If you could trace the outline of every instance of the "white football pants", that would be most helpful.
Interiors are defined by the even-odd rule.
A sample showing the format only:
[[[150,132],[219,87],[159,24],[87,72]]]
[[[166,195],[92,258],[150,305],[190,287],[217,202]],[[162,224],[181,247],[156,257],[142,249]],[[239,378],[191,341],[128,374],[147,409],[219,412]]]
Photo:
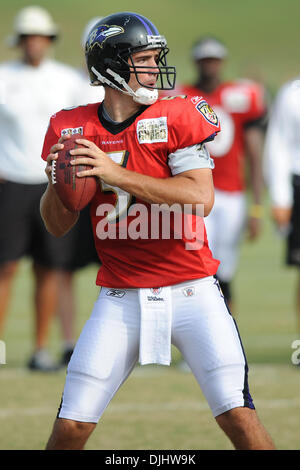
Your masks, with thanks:
[[[180,351],[196,378],[205,396],[214,416],[236,407],[247,407],[254,408],[248,387],[248,367],[239,335],[235,322],[226,306],[217,281],[213,276],[202,279],[184,282],[171,287],[172,307],[171,332],[171,341]],[[114,395],[133,369],[139,357],[140,324],[141,320],[138,289],[111,289],[102,287],[90,318],[85,325],[76,346],[68,367],[66,381],[58,417],[85,422],[97,422]]]

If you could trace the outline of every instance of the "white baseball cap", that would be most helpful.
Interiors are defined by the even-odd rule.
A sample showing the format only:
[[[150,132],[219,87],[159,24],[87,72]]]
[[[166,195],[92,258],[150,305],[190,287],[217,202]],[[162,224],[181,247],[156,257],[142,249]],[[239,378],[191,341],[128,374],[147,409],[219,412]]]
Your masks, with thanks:
[[[192,50],[192,56],[195,61],[207,58],[212,58],[223,59],[227,57],[228,53],[227,49],[223,43],[217,39],[213,37],[205,37],[198,41],[194,46]]]
[[[15,18],[14,23],[14,29],[13,33],[8,37],[6,41],[8,45],[12,47],[17,45],[19,41],[20,35],[38,35],[50,37],[54,39],[58,36],[58,28],[48,11],[43,8],[39,6],[28,6],[19,11]]]

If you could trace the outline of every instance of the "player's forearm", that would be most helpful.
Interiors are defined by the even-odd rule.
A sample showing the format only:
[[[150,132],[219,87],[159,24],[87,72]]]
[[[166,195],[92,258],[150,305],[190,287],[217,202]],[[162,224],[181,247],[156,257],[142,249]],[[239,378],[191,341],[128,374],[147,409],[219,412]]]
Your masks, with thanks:
[[[166,204],[170,206],[174,204],[179,204],[183,209],[185,205],[190,205],[194,214],[197,210],[197,206],[202,205],[204,212],[204,216],[208,215],[214,203],[214,193],[210,170],[209,171],[208,184],[199,184],[190,173],[192,172],[186,172],[185,174],[167,178],[156,178],[146,175],[144,175],[120,168],[116,182],[117,186],[138,198],[150,204]]]
[[[41,199],[40,208],[41,216],[44,222],[45,226],[49,233],[50,233],[56,237],[60,237],[67,233],[75,224],[77,222],[79,214],[78,212],[70,212],[62,203],[57,195],[55,190],[52,185],[48,184],[47,188]]]

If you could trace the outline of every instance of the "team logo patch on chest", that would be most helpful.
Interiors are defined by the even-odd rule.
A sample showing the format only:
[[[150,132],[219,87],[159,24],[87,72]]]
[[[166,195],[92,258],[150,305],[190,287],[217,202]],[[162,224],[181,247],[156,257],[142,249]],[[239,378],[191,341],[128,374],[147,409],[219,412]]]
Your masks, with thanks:
[[[167,117],[160,117],[158,118],[146,119],[138,121],[137,126],[137,137],[140,144],[146,143],[150,143],[167,142],[168,140],[168,136]]]
[[[216,126],[218,126],[218,118],[216,114],[209,104],[205,101],[200,101],[196,106],[196,108],[204,117],[208,122]]]
[[[79,134],[83,135],[83,127],[78,127],[76,128],[72,128],[62,129],[61,132],[61,136],[70,135]]]

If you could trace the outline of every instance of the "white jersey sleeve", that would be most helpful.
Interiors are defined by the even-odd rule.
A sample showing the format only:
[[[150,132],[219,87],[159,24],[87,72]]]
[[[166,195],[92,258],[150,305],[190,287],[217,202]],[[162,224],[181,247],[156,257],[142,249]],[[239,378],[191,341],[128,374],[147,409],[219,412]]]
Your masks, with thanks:
[[[272,107],[265,141],[264,156],[264,175],[269,191],[272,205],[282,207],[291,207],[293,198],[292,193],[292,174],[298,172],[297,165],[300,170],[300,152],[299,148],[300,126],[300,111],[300,87],[296,88],[297,81],[293,81],[285,85],[280,89]],[[298,102],[297,106],[294,105]]]
[[[207,168],[214,169],[214,163],[205,145],[206,144],[199,144],[191,146],[181,149],[179,149],[172,153],[168,157],[168,164],[172,174],[174,176],[188,170]]]

